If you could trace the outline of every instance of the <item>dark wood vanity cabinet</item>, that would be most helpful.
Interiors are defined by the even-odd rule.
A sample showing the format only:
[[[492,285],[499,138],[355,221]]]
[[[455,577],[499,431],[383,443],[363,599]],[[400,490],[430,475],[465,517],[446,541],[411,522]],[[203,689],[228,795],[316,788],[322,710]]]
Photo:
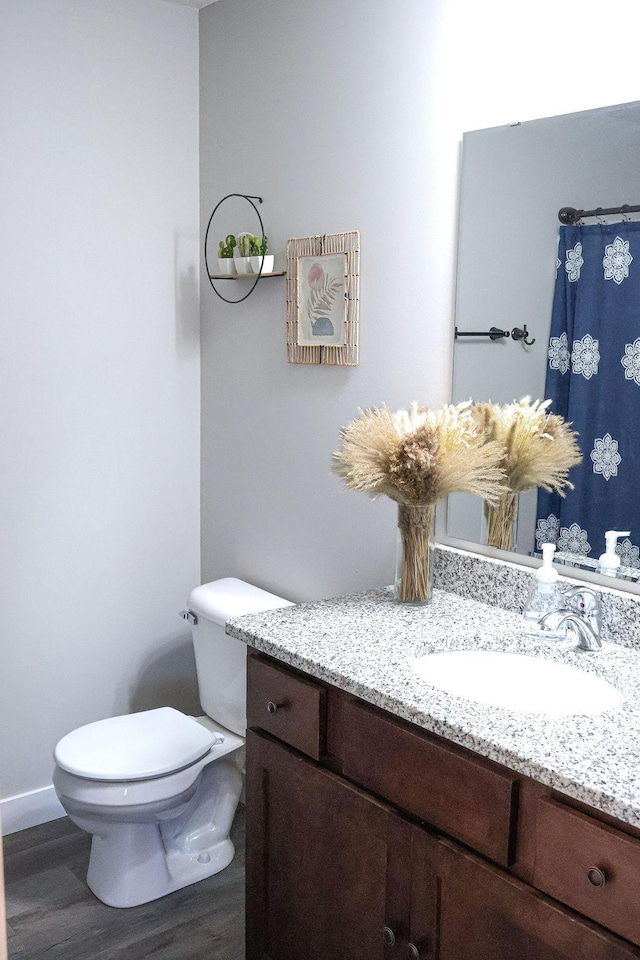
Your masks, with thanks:
[[[634,885],[635,855],[640,872],[640,840],[560,803],[545,788],[342,693],[252,652],[249,659],[247,770],[247,960],[630,960],[639,957],[640,884]],[[587,827],[584,856],[604,865],[606,897],[593,885],[576,850],[578,827]],[[560,829],[565,816],[570,826]]]
[[[420,958],[435,958],[437,840],[427,832],[408,823],[389,807],[335,774],[316,765],[257,731],[247,736],[247,799],[248,813],[247,866],[247,960],[338,960],[381,960],[411,956],[409,944],[414,942]]]
[[[247,958],[281,960],[325,960],[332,957],[348,957],[357,960],[383,959],[383,929],[387,921],[388,865],[392,862],[390,836],[392,811],[338,777],[256,733],[248,733],[247,804],[251,812],[247,848]]]

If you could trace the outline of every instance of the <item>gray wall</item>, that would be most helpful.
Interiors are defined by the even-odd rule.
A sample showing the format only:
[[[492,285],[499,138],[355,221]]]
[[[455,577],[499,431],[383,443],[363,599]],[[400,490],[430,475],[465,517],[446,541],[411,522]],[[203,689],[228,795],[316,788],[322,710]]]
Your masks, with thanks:
[[[0,152],[2,324],[0,357],[2,464],[0,475],[0,577],[1,589],[0,766],[5,830],[46,819],[55,809],[51,780],[52,750],[58,738],[79,725],[105,716],[167,703],[198,709],[189,632],[177,617],[190,588],[199,581],[199,438],[197,12],[155,0],[23,0],[0,5],[2,45],[0,115],[4,146]]]
[[[308,0],[222,0],[201,12],[201,212],[203,228],[218,199],[234,190],[263,196],[264,226],[281,265],[287,238],[357,229],[361,232],[361,364],[352,369],[286,364],[284,280],[264,280],[245,303],[230,307],[218,300],[202,277],[202,387],[203,577],[232,572],[297,600],[392,582],[395,551],[393,504],[345,491],[331,473],[331,453],[338,446],[340,428],[363,407],[387,401],[393,408],[418,400],[433,405],[446,399],[449,379],[449,332],[440,319],[432,289],[439,239],[425,227],[436,204],[431,107],[434,98],[436,25],[441,4],[412,0],[390,6],[365,0],[314,2]],[[237,216],[238,229],[258,229],[250,210]],[[226,232],[227,220],[212,229],[216,240]]]

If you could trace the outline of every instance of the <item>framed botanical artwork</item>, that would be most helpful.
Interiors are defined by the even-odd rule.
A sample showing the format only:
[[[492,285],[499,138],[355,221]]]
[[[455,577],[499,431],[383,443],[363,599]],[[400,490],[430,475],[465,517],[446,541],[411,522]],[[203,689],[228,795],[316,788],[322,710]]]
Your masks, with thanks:
[[[354,366],[358,364],[360,239],[358,230],[345,233],[320,235],[312,237],[291,239],[287,242],[287,360],[296,363],[345,365]]]

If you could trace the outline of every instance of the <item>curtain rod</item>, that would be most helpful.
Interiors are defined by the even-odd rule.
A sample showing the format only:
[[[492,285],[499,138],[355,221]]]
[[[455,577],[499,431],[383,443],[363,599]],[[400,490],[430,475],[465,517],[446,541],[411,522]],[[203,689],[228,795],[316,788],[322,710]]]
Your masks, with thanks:
[[[564,207],[559,210],[558,214],[558,218],[560,222],[566,225],[576,225],[581,218],[594,217],[598,217],[606,215],[623,215],[640,212],[640,205],[631,205],[626,204],[617,207],[605,208],[600,207],[590,210],[578,209],[571,207]]]

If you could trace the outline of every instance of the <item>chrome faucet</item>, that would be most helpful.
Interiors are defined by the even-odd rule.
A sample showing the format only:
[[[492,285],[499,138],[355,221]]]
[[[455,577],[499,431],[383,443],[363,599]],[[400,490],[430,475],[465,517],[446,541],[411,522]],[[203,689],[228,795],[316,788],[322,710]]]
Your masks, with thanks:
[[[540,618],[539,623],[543,630],[554,630],[565,623],[572,627],[578,638],[578,645],[580,649],[593,652],[602,649],[601,635],[602,627],[600,596],[597,592],[590,588],[582,586],[577,586],[564,591],[565,605],[557,610],[547,614]]]

